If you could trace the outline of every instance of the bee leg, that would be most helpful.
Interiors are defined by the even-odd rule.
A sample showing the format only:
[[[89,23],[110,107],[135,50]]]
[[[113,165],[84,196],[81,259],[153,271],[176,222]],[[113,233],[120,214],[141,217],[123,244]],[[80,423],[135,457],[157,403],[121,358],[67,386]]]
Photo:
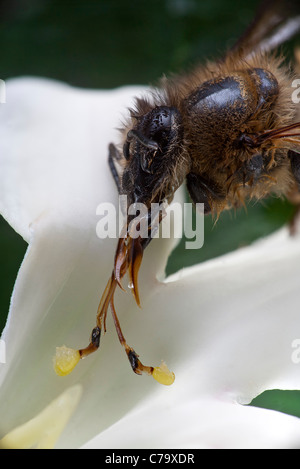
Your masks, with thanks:
[[[300,154],[291,150],[288,152],[288,156],[290,160],[291,166],[291,170],[295,178],[298,185],[300,191]]]
[[[291,190],[287,196],[288,200],[294,205],[295,209],[293,216],[289,224],[290,233],[293,237],[297,232],[299,228],[300,216],[300,154],[290,150],[288,154],[291,164],[291,170],[294,177],[296,181],[295,187]]]
[[[204,214],[207,214],[211,212],[210,204],[209,203],[207,193],[204,188],[202,183],[202,179],[197,175],[193,173],[189,173],[186,179],[188,192],[194,204],[199,203],[203,203],[204,205]]]
[[[164,362],[158,367],[147,366],[143,365],[134,349],[128,345],[126,341],[122,332],[118,318],[115,309],[113,296],[110,301],[111,311],[116,329],[120,344],[123,346],[132,369],[136,375],[146,374],[153,377],[158,383],[165,385],[169,385],[173,384],[175,377],[174,373],[169,370]]]
[[[131,366],[134,373],[139,374],[145,373],[149,375],[153,375],[153,367],[144,366],[140,361],[136,353],[127,343],[122,332],[118,318],[115,310],[113,297],[110,302],[111,311],[115,326],[119,340],[120,344],[124,347],[126,354]]]
[[[120,161],[122,158],[122,156],[115,145],[111,143],[109,146],[109,152],[108,161],[111,172],[112,175],[116,184],[119,194],[121,193],[121,179],[118,173],[115,163],[115,161]]]

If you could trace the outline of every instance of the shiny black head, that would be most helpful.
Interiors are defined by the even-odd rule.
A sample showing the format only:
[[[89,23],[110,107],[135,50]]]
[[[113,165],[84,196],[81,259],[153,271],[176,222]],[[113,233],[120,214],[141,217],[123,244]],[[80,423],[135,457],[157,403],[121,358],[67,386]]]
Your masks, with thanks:
[[[166,106],[156,106],[147,113],[136,119],[136,123],[132,129],[128,131],[123,150],[124,156],[127,162],[122,177],[122,193],[127,195],[129,204],[136,203],[144,203],[149,209],[152,202],[161,202],[165,200],[171,200],[175,191],[184,181],[185,173],[182,178],[178,177],[178,170],[180,163],[183,141],[183,131],[180,112],[175,108]]]

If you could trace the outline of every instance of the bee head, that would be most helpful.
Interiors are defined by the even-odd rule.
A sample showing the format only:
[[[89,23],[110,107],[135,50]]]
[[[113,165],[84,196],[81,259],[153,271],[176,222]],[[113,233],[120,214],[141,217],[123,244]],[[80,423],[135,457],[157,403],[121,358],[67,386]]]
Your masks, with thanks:
[[[169,201],[172,200],[175,190],[182,184],[185,174],[181,178],[179,169],[183,143],[183,130],[180,113],[175,107],[161,106],[156,106],[148,112],[140,117],[136,118],[136,123],[131,130],[128,131],[123,149],[123,153],[126,160],[126,165],[122,177],[122,192],[127,195],[129,204],[136,203],[143,203],[149,208],[153,202],[159,203],[165,200]]]

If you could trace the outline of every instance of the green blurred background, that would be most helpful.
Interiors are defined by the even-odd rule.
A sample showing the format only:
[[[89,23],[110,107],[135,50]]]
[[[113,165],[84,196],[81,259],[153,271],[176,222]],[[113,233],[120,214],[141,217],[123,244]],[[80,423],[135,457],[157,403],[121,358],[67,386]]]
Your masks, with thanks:
[[[258,1],[209,0],[88,0],[84,1],[34,0],[0,0],[0,78],[6,80],[12,77],[27,75],[40,76],[61,80],[75,86],[91,88],[111,88],[128,84],[154,84],[161,75],[188,69],[196,62],[217,56],[235,41],[253,16]],[[294,209],[284,200],[271,199],[259,205],[249,206],[247,210],[223,214],[215,227],[210,217],[206,219],[204,248],[198,251],[184,251],[184,238],[170,259],[167,270],[169,274],[181,267],[194,264],[248,244],[254,240],[277,229],[291,218]],[[26,249],[26,244],[7,224],[4,220],[0,219],[1,286],[0,291],[0,331],[4,327],[12,290],[18,270]],[[254,405],[273,408],[300,416],[300,401],[299,392],[272,391],[265,393],[254,401]],[[292,40],[285,48],[289,54],[293,44]]]

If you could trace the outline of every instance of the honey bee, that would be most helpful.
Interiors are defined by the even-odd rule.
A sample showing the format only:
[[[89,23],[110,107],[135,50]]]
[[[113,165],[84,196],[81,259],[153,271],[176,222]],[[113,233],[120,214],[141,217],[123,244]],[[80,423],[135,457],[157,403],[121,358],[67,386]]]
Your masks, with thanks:
[[[272,193],[295,200],[300,198],[300,110],[291,98],[293,90],[292,83],[297,74],[286,63],[283,56],[274,52],[279,45],[294,35],[300,28],[300,16],[287,16],[287,2],[276,1],[263,2],[253,22],[245,33],[223,58],[197,67],[192,71],[175,77],[162,79],[157,89],[147,97],[136,99],[135,108],[130,110],[130,118],[122,130],[121,145],[109,145],[109,165],[120,194],[126,195],[130,204],[143,203],[149,211],[152,203],[171,202],[175,191],[185,182],[192,203],[203,203],[205,215],[211,213],[217,216],[223,211],[240,206],[250,199],[261,199]],[[144,252],[151,239],[151,221],[149,215],[149,236],[132,238],[129,227],[132,217],[128,214],[123,237],[119,238],[112,272],[98,308],[97,325],[93,330],[88,347],[78,351],[81,359],[99,348],[101,331],[106,329],[105,325],[107,312],[110,307],[120,342],[125,349],[133,371],[138,374],[145,373],[154,375],[157,369],[143,365],[132,347],[128,346],[121,330],[114,305],[114,295],[124,276],[128,273],[136,303],[140,304],[138,288],[138,274]],[[169,385],[168,373],[163,372],[162,382]]]

